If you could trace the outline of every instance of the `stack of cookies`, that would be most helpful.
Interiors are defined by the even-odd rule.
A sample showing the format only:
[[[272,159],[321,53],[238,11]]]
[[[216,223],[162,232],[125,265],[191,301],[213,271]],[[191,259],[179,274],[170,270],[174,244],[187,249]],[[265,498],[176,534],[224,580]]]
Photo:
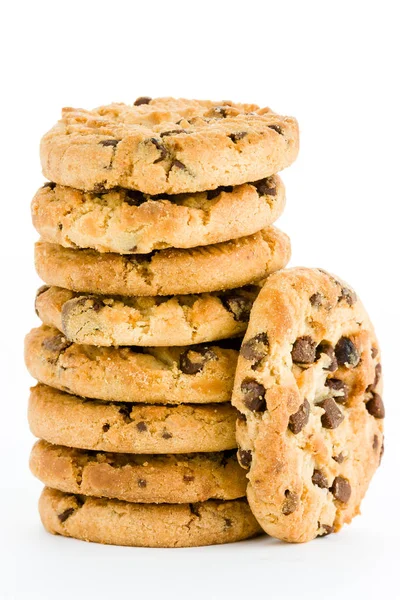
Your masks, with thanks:
[[[41,156],[44,175],[50,180],[37,193],[32,204],[33,222],[41,237],[35,248],[36,269],[46,285],[38,290],[35,309],[43,324],[26,337],[26,364],[39,383],[31,392],[29,411],[30,430],[41,440],[32,448],[31,471],[46,485],[40,501],[42,523],[50,532],[97,542],[126,545],[172,547],[224,543],[247,538],[261,532],[246,500],[246,471],[237,463],[236,421],[238,412],[230,403],[241,340],[246,331],[251,309],[266,276],[285,267],[291,254],[288,237],[273,225],[285,206],[284,186],[276,173],[294,162],[298,149],[297,121],[256,106],[142,97],[131,106],[114,104],[91,111],[64,109],[62,119],[42,139]],[[260,398],[260,389],[249,381],[246,393],[256,405]],[[242,463],[249,457],[242,449]]]

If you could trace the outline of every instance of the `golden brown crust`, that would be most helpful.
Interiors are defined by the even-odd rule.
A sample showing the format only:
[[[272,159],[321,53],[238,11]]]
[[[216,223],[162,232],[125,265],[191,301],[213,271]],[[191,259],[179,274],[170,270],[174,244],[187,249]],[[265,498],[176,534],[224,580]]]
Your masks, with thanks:
[[[253,307],[247,332],[242,345],[235,380],[233,403],[245,416],[237,422],[237,436],[240,449],[238,456],[244,466],[250,466],[249,474],[248,497],[252,511],[267,533],[287,541],[301,542],[338,530],[356,515],[371,478],[379,463],[383,440],[380,364],[379,349],[373,328],[363,306],[349,286],[330,275],[319,270],[297,268],[277,273],[269,277]]]
[[[235,429],[236,410],[228,403],[211,405],[198,405],[184,404],[176,406],[168,406],[104,402],[97,400],[86,400],[40,384],[31,389],[28,413],[28,418],[31,430],[34,435],[51,443],[83,449],[142,454],[175,454],[197,452],[216,452],[236,448]]]
[[[110,253],[101,254],[91,250],[75,250],[41,241],[35,245],[35,261],[38,274],[47,284],[65,288],[76,291],[102,294],[144,296],[183,294],[194,294],[241,287],[258,281],[267,275],[285,266],[290,259],[290,241],[286,235],[272,226],[251,236],[218,244],[186,250],[172,249],[160,250],[148,256],[140,255],[127,256]]]
[[[71,343],[56,329],[44,326],[32,330],[25,338],[25,361],[30,374],[42,383],[79,396],[118,402],[138,402],[154,404],[177,404],[186,403],[201,404],[225,402],[230,401],[237,358],[238,354],[237,350],[213,345],[191,348],[185,347],[151,348],[105,348]]]
[[[246,479],[244,471],[238,464],[234,450],[217,453],[206,453],[182,455],[140,455],[89,451],[53,445],[41,440],[33,446],[30,459],[30,467],[33,474],[47,486],[64,492],[101,497],[114,498],[130,502],[151,503],[185,503],[200,502],[212,499],[230,500],[246,496]]]
[[[39,510],[43,525],[51,533],[98,543],[128,546],[153,547],[186,547],[228,543],[245,539],[260,533],[260,528],[253,516],[245,499],[226,501],[209,500],[203,503],[191,504],[137,504],[113,500],[67,494],[46,487],[42,493],[39,503]]]
[[[41,163],[45,177],[59,184],[85,190],[107,189],[120,187],[138,190],[149,194],[193,192],[214,189],[222,185],[237,185],[267,177],[290,165],[296,158],[298,151],[298,126],[295,118],[279,116],[266,108],[260,109],[255,105],[247,105],[167,98],[158,98],[145,105],[135,106],[113,104],[90,111],[65,107],[60,121],[41,139]]]
[[[134,191],[119,188],[102,193],[86,192],[54,184],[46,184],[38,190],[32,202],[32,222],[44,241],[67,247],[92,248],[99,252],[114,252],[124,254],[139,254],[170,247],[179,248],[190,248],[218,243],[253,234],[275,222],[282,213],[285,203],[285,193],[283,183],[277,175],[254,183],[231,187],[225,186],[209,192],[173,196],[153,197]]]
[[[55,287],[39,290],[36,300],[36,310],[43,323],[61,330],[68,340],[81,344],[89,344],[97,346],[179,346],[208,342],[237,336],[245,332],[252,304],[259,290],[259,286],[250,286],[226,292],[218,292],[186,296],[132,297],[86,295]]]

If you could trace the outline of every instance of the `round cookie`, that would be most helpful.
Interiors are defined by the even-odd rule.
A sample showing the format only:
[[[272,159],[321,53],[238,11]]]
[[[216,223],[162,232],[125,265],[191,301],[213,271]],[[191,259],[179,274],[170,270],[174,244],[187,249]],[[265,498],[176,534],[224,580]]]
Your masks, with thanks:
[[[67,341],[63,334],[51,327],[42,326],[31,331],[25,338],[25,361],[30,374],[39,381],[53,387],[79,396],[117,402],[137,402],[155,404],[179,404],[183,403],[204,404],[226,402],[230,401],[238,353],[235,347],[240,344],[240,340],[227,340],[219,343],[221,347],[214,344],[188,347],[152,348],[134,348],[130,347],[110,348],[75,344]]]
[[[64,492],[119,499],[130,502],[149,503],[185,503],[200,502],[212,499],[232,500],[246,495],[246,480],[245,473],[238,463],[235,450],[225,452],[181,455],[143,455],[107,453],[83,450],[54,445],[40,440],[33,447],[30,459],[30,467],[33,474],[47,486]]]
[[[125,546],[154,547],[186,547],[228,543],[243,540],[260,533],[260,528],[253,516],[245,499],[226,501],[211,500],[194,504],[145,504],[131,503],[115,500],[68,494],[45,487],[39,501],[39,510],[42,522],[48,532],[92,542]]]
[[[84,295],[61,288],[43,286],[38,292],[35,304],[37,313],[44,324],[55,327],[64,333],[67,339],[77,343],[99,346],[179,346],[195,344],[237,336],[245,332],[252,304],[259,290],[259,286],[249,286],[226,292],[218,292],[187,296],[110,297],[95,295]]]
[[[268,279],[252,309],[248,329],[241,348],[235,380],[233,403],[242,414],[237,423],[238,456],[242,466],[249,468],[247,496],[254,515],[268,534],[290,542],[302,542],[337,531],[359,513],[360,504],[379,462],[383,446],[383,415],[380,352],[372,325],[360,301],[350,287],[322,270],[298,268],[274,274]]]
[[[32,217],[34,226],[45,241],[68,247],[91,248],[101,252],[112,252],[124,254],[141,254],[168,247],[189,248],[218,243],[252,234],[274,223],[283,211],[285,203],[285,193],[283,184],[277,175],[249,184],[222,187],[206,192],[173,196],[149,196],[136,191],[119,188],[102,193],[84,192],[76,189],[49,183],[39,189],[32,202]]]
[[[230,403],[201,405],[184,404],[177,406],[168,406],[105,402],[97,400],[88,400],[39,384],[31,390],[28,413],[28,418],[31,430],[34,435],[51,443],[83,449],[116,452],[146,454],[174,454],[198,452],[216,452],[236,448],[235,427],[236,411]]]
[[[290,259],[290,242],[288,236],[272,226],[253,235],[218,244],[185,250],[175,249],[160,250],[148,255],[121,255],[113,253],[98,253],[93,250],[76,250],[41,241],[35,245],[35,263],[38,274],[45,283],[81,292],[129,296],[153,296],[160,295],[193,294],[240,287],[257,282],[269,274],[284,267]]]
[[[168,98],[159,98],[140,105],[111,104],[90,111],[82,109],[63,108],[61,120],[42,138],[40,150],[43,173],[45,177],[59,184],[85,190],[98,191],[118,187],[133,189],[149,194],[174,194],[215,189],[219,186],[237,185],[271,176],[291,164],[297,158],[299,133],[296,119],[273,113],[269,108],[260,108],[253,104],[238,104]]]

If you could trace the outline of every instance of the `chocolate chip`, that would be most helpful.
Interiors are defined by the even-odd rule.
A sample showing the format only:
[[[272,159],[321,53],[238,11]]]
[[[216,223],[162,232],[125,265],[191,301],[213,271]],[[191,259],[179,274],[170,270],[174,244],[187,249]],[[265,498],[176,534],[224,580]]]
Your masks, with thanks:
[[[238,452],[238,461],[241,466],[242,467],[246,469],[250,467],[252,460],[252,454],[250,450],[244,450],[240,449]]]
[[[56,187],[56,183],[52,182],[48,182],[44,183],[42,187],[45,188],[47,187],[51,189],[52,190]]]
[[[64,523],[75,511],[75,509],[73,508],[68,508],[60,514],[58,516],[59,521],[62,523]]]
[[[272,129],[281,135],[283,135],[283,133],[282,128],[278,125],[271,125],[267,126],[271,129]]]
[[[118,403],[118,410],[121,415],[123,418],[124,422],[128,424],[132,422],[131,416],[131,409],[132,409],[131,405],[122,403]]]
[[[266,179],[259,180],[250,184],[252,185],[256,188],[257,192],[260,196],[274,196],[277,194],[277,190],[275,186],[273,186],[273,180],[270,178],[264,178]]]
[[[339,464],[343,463],[345,459],[345,458],[342,452],[341,452],[336,456],[331,457]]]
[[[146,198],[143,193],[137,190],[125,190],[125,194],[124,201],[130,206],[138,206],[146,202]]]
[[[312,477],[312,483],[322,489],[329,488],[329,484],[327,479],[321,470],[314,470]]]
[[[173,437],[171,433],[169,433],[165,428],[162,434],[162,438],[168,440],[166,439],[171,439]]]
[[[52,337],[45,339],[42,343],[42,347],[52,352],[61,352],[68,348],[71,344],[71,342],[67,341],[63,334],[60,333]]]
[[[230,528],[232,525],[232,520],[228,518],[224,517],[225,528]]]
[[[345,503],[350,499],[351,493],[351,487],[349,481],[341,476],[337,476],[334,480],[332,486],[330,490],[334,497],[338,500]]]
[[[137,484],[138,482],[138,487],[141,488],[146,488],[147,484],[147,481],[144,479],[138,479]]]
[[[252,368],[255,370],[257,366],[261,363],[265,356],[266,356],[269,345],[268,337],[266,333],[263,332],[258,334],[252,338],[242,344],[240,351],[240,355],[244,357],[245,359],[253,362]]]
[[[232,193],[233,189],[233,186],[219,186],[219,187],[213,190],[206,191],[207,195],[207,200],[211,200],[215,198],[221,194],[222,192],[231,193]]]
[[[319,524],[318,522],[318,528],[320,528],[324,529],[324,533],[320,534],[319,538],[320,537],[324,537],[333,533],[334,531],[334,527],[326,524]]]
[[[289,491],[291,490],[287,490],[286,489],[285,494],[286,499],[282,506],[282,513],[286,516],[291,514],[296,511],[296,510],[299,505],[299,497],[296,493]]]
[[[148,140],[159,150],[160,154],[159,158],[158,158],[154,161],[154,165],[155,164],[164,160],[167,156],[167,151],[163,144],[156,138],[153,137]]]
[[[196,478],[192,475],[185,475],[183,476],[183,480],[185,483],[189,483],[194,481],[195,479]]]
[[[201,372],[204,366],[208,361],[217,359],[217,357],[213,350],[212,350],[206,346],[203,347],[199,346],[192,346],[186,350],[180,355],[179,364],[180,370],[185,374],[192,375]]]
[[[107,140],[102,140],[98,143],[101,145],[105,147],[113,147],[115,148],[121,140],[111,139],[105,139]]]
[[[105,423],[102,428],[103,432],[107,432],[110,428],[110,424],[109,423]]]
[[[385,411],[383,402],[381,396],[373,391],[371,400],[366,402],[366,407],[369,413],[374,417],[378,419],[383,419],[385,416]]]
[[[199,510],[198,505],[194,504],[189,504],[189,508],[191,513],[198,517],[200,517],[200,513]]]
[[[186,133],[187,132],[183,129],[173,129],[175,130],[166,131],[161,133],[160,136],[162,138],[168,136],[184,133]]]
[[[372,349],[371,347],[371,357],[374,358],[378,355],[378,348],[373,347]]]
[[[309,335],[297,338],[293,346],[291,354],[293,362],[297,364],[311,364],[315,361],[316,353],[316,344]]]
[[[334,429],[338,427],[344,420],[344,416],[338,407],[336,403],[333,398],[328,398],[317,404],[325,411],[321,418],[321,422],[323,427],[329,429]]]
[[[245,379],[241,385],[241,390],[244,396],[243,402],[248,409],[252,411],[257,412],[265,411],[267,408],[265,397],[266,390],[265,390],[264,386],[253,379]]]
[[[226,310],[232,314],[235,321],[238,322],[247,322],[249,319],[250,313],[252,306],[252,299],[242,296],[237,293],[233,292],[227,292],[221,296],[222,303]]]
[[[150,103],[152,99],[151,97],[139,97],[135,100],[134,104],[135,106],[146,105]]]
[[[237,411],[237,417],[238,421],[246,422],[247,420],[247,418],[245,414],[240,412],[241,411]]]
[[[306,398],[300,406],[297,412],[291,415],[290,414],[288,427],[293,434],[298,434],[305,426],[308,422],[310,413],[310,404]]]
[[[312,306],[320,307],[322,305],[324,296],[320,293],[318,292],[314,294],[309,299]]]
[[[372,446],[373,450],[377,450],[377,449],[379,446],[379,439],[377,435],[375,434],[373,438],[373,442]]]
[[[341,295],[338,300],[345,300],[348,304],[349,306],[353,306],[356,302],[357,301],[357,297],[354,291],[346,287],[342,287],[341,291]]]
[[[226,108],[219,106],[215,107],[210,112],[216,113],[215,114],[224,118],[228,117],[227,116],[227,112]]]
[[[344,382],[339,379],[332,378],[326,380],[325,385],[327,387],[332,391],[335,401],[341,404],[346,404],[347,400],[348,400],[349,390],[348,386]]]
[[[324,370],[327,370],[331,372],[337,371],[338,365],[333,346],[330,342],[324,340],[317,346],[316,351],[316,360],[320,359],[321,355],[324,354],[328,356],[331,360],[331,361],[328,367],[324,367]]]
[[[147,426],[145,422],[143,421],[141,421],[136,424],[136,427],[139,432],[143,432],[147,431]]]
[[[379,382],[381,377],[382,372],[382,368],[380,363],[377,363],[375,367],[375,377],[372,386],[369,386],[369,390],[367,391],[374,391],[374,390]]]
[[[186,166],[180,161],[176,159],[175,159],[172,161],[171,168],[175,167],[178,169],[182,170],[186,170]]]
[[[243,131],[241,132],[233,133],[227,136],[233,141],[235,143],[240,140],[244,138],[247,134],[247,132]]]
[[[92,300],[92,305],[89,307],[96,312],[98,312],[103,308],[105,307],[105,303],[98,297],[94,296],[90,296],[90,300]]]
[[[356,347],[352,341],[347,337],[342,337],[337,343],[335,347],[335,354],[339,365],[348,367],[352,366],[353,367],[357,365],[360,360],[360,356],[358,351]]]

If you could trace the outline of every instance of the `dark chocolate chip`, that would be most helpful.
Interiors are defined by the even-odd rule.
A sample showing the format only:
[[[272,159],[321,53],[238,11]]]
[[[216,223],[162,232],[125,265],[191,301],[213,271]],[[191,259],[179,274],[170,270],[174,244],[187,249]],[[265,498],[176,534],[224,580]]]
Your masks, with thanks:
[[[171,439],[173,437],[172,434],[165,429],[164,430],[162,434],[162,438],[165,439]]]
[[[291,354],[293,362],[297,364],[311,364],[315,361],[316,355],[316,344],[310,336],[304,336],[300,337],[294,342]]]
[[[296,511],[299,505],[299,497],[296,493],[289,491],[291,490],[287,490],[286,489],[285,494],[286,499],[282,506],[282,513],[286,516],[291,514]]]
[[[370,386],[368,386],[368,391],[374,391],[374,390],[379,382],[381,377],[382,372],[382,368],[380,363],[377,363],[375,367],[375,376],[373,384]]]
[[[175,130],[171,130],[163,132],[160,135],[161,138],[173,135],[182,134],[180,133],[185,133],[187,132],[183,129],[173,129]]]
[[[247,418],[245,414],[240,412],[239,410],[237,413],[237,417],[238,421],[246,422],[247,420]]]
[[[200,517],[200,514],[199,510],[198,505],[194,504],[189,504],[189,508],[191,513],[196,516],[199,517]]]
[[[110,424],[109,423],[105,423],[102,428],[103,432],[107,432],[110,428]]]
[[[138,487],[141,488],[146,488],[147,484],[147,481],[144,479],[138,479],[137,484],[138,482]]]
[[[172,161],[171,168],[175,167],[178,169],[182,170],[186,170],[186,166],[180,161],[177,159],[175,159]]]
[[[324,537],[333,533],[334,531],[334,527],[327,524],[318,524],[319,528],[320,528],[324,529],[324,533],[320,534],[319,538],[320,537]]]
[[[343,463],[345,459],[345,458],[342,452],[341,452],[336,456],[331,457],[339,464]]]
[[[233,141],[235,143],[240,140],[244,138],[247,134],[247,132],[243,131],[241,132],[233,133],[227,136]]]
[[[225,528],[230,528],[232,525],[232,520],[228,518],[224,517]]]
[[[52,190],[56,187],[56,183],[52,182],[48,182],[44,183],[42,187],[45,188],[47,187],[51,189]]]
[[[244,396],[243,401],[245,405],[248,409],[252,411],[257,412],[265,411],[267,408],[265,396],[266,392],[264,386],[253,379],[245,379],[241,385],[241,390]]]
[[[141,421],[136,424],[136,427],[139,432],[143,432],[147,431],[147,426],[145,422],[143,421]]]
[[[328,488],[329,488],[329,484],[327,479],[321,470],[314,470],[312,477],[312,483],[317,486],[323,489]]]
[[[374,358],[378,355],[378,351],[379,352],[377,348],[373,347],[372,349],[371,347],[371,357]]]
[[[369,413],[374,417],[378,419],[383,419],[385,416],[385,411],[383,402],[381,396],[373,391],[372,398],[366,402],[366,407]]]
[[[379,439],[377,435],[375,434],[373,438],[373,442],[372,446],[373,450],[377,450],[377,449],[379,446]]]
[[[138,206],[146,202],[146,198],[143,193],[137,190],[125,190],[125,194],[124,201],[130,206]]]
[[[232,314],[235,321],[240,322],[247,322],[249,319],[250,313],[252,306],[252,300],[249,298],[238,294],[234,292],[227,292],[221,295],[221,299],[222,303],[226,310]]]
[[[267,126],[271,129],[272,129],[281,135],[283,135],[283,133],[282,128],[278,125],[271,125]]]
[[[310,413],[310,404],[306,398],[300,406],[297,412],[291,415],[290,414],[288,427],[292,433],[297,434],[303,429],[308,422]]]
[[[167,156],[167,150],[163,144],[158,139],[153,137],[148,140],[156,147],[156,149],[160,152],[160,156],[154,161],[154,165],[155,164],[164,160]]]
[[[335,401],[341,404],[346,404],[347,400],[348,400],[349,390],[348,386],[344,382],[339,379],[333,378],[326,380],[325,385],[327,387],[331,390],[334,397]]]
[[[71,508],[73,507],[67,509],[60,514],[58,516],[59,521],[62,523],[63,523],[75,512],[75,508]]]
[[[310,297],[310,302],[312,306],[320,307],[322,305],[324,296],[321,293],[317,292]]]
[[[331,361],[328,367],[324,367],[324,370],[327,370],[331,372],[337,371],[338,365],[333,345],[329,342],[324,340],[317,346],[316,351],[316,360],[320,359],[321,355],[324,354],[328,356],[331,360]]]
[[[118,403],[118,410],[124,420],[124,422],[128,424],[132,422],[131,416],[131,409],[132,409],[131,405],[122,403]]]
[[[101,145],[105,147],[113,147],[115,148],[121,140],[113,139],[105,139],[107,140],[102,140],[98,143]]]
[[[71,342],[67,341],[63,334],[60,333],[52,337],[45,339],[42,343],[42,347],[52,352],[61,352],[68,348],[71,344]]]
[[[357,301],[357,297],[354,291],[346,287],[342,287],[341,291],[341,295],[339,298],[339,302],[340,300],[344,300],[347,302],[349,306],[353,306],[356,302]]]
[[[219,187],[213,190],[206,191],[207,195],[207,200],[211,200],[215,198],[221,194],[222,192],[231,193],[232,193],[233,189],[233,186],[219,186]]]
[[[184,475],[183,477],[183,481],[186,483],[190,483],[194,481],[195,479],[196,478],[192,475]]]
[[[357,365],[360,360],[360,356],[358,351],[356,347],[352,341],[347,337],[342,337],[337,343],[335,347],[335,354],[339,365],[349,367],[353,367]]]
[[[213,350],[212,350],[206,346],[203,347],[199,346],[192,346],[186,350],[180,355],[179,364],[180,370],[185,374],[192,375],[201,372],[203,368],[208,361],[217,359],[217,357]]]
[[[146,105],[150,103],[152,99],[151,97],[146,97],[139,97],[135,100],[134,104],[135,106]]]
[[[228,117],[227,116],[227,112],[226,108],[219,106],[215,107],[214,106],[213,112],[218,115],[222,116],[224,118]]]
[[[258,334],[241,345],[240,353],[245,359],[253,362],[252,368],[256,369],[259,364],[261,363],[265,356],[266,356],[269,344],[267,334],[264,332]]]
[[[256,188],[257,192],[260,196],[274,196],[277,194],[277,190],[275,186],[274,187],[273,182],[274,181],[269,178],[265,178],[252,183],[252,185]]]
[[[252,460],[252,454],[250,450],[244,450],[240,449],[238,452],[238,461],[241,466],[242,467],[246,469],[250,467]]]
[[[349,481],[341,476],[337,476],[334,480],[331,488],[330,489],[331,492],[336,499],[344,503],[348,502],[350,498],[351,494],[351,487]]]
[[[337,405],[333,398],[328,398],[317,404],[325,411],[321,418],[321,422],[323,427],[329,429],[334,429],[338,427],[344,420],[344,416]]]

